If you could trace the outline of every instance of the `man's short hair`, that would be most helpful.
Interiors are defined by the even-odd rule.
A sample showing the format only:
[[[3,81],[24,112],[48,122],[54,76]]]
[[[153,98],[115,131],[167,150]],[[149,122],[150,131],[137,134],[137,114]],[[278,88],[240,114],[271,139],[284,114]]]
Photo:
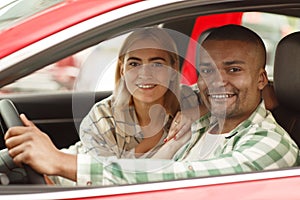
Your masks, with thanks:
[[[262,50],[257,52],[262,53],[263,63],[263,67],[265,67],[266,61],[266,49],[263,41],[259,35],[250,29],[240,25],[230,24],[211,29],[210,33],[207,35],[202,44],[206,41],[213,40],[234,40],[252,43]]]

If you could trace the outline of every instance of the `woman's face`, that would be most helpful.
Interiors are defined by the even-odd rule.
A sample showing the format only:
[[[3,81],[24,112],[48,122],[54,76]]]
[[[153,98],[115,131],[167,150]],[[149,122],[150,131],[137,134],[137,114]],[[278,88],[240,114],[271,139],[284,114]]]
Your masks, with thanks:
[[[122,76],[124,76],[126,85],[129,91],[132,95],[135,102],[138,101],[151,104],[156,103],[163,104],[164,100],[164,94],[167,92],[172,75],[170,74],[175,74],[175,70],[171,67],[171,63],[170,56],[167,51],[162,50],[160,46],[149,40],[142,40],[144,41],[137,42],[132,45],[126,54],[124,58],[123,63],[121,70]]]

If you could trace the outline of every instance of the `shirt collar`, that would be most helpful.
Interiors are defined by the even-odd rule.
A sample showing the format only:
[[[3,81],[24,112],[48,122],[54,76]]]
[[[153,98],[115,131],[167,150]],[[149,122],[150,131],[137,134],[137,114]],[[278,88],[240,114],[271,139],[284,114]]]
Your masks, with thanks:
[[[240,123],[236,128],[231,131],[228,137],[229,138],[237,134],[239,131],[244,129],[254,124],[258,124],[262,122],[266,117],[268,113],[268,112],[265,107],[264,101],[261,101],[261,102],[257,107],[255,111],[251,114],[249,118]]]
[[[231,137],[236,134],[240,130],[250,126],[250,125],[259,123],[265,118],[268,113],[268,112],[265,107],[264,101],[262,100],[260,104],[257,107],[255,111],[251,114],[249,118],[242,122],[235,128],[231,131],[230,132],[228,137]],[[201,132],[200,133],[200,134],[205,132],[208,128],[212,126],[216,123],[216,119],[209,113],[206,114],[192,124],[191,130],[193,134]]]

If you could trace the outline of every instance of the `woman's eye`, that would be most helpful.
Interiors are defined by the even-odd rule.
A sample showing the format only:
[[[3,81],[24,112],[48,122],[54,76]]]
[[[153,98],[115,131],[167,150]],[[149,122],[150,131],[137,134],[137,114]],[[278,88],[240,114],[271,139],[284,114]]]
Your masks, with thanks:
[[[209,68],[202,68],[204,69],[200,69],[200,74],[208,74],[213,72],[213,69]]]
[[[164,64],[160,63],[154,62],[156,63],[152,63],[151,66],[156,67],[162,67],[163,65]]]
[[[140,65],[139,63],[135,62],[131,62],[130,61],[129,66],[134,67],[136,67]]]

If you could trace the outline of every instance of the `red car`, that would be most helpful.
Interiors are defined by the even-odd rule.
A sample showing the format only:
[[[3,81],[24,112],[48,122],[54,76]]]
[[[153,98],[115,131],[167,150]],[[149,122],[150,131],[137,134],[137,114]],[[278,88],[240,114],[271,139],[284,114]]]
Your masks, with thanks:
[[[0,8],[0,52],[0,87],[2,94],[1,99],[8,98],[14,102],[19,112],[26,113],[42,130],[48,134],[58,148],[67,147],[79,140],[78,133],[78,125],[94,103],[110,95],[113,87],[114,69],[119,46],[127,34],[136,28],[158,25],[171,30],[182,36],[181,40],[177,40],[181,57],[182,84],[194,84],[197,80],[195,48],[193,41],[198,40],[200,34],[206,29],[225,24],[241,24],[254,30],[262,37],[266,45],[268,53],[267,69],[270,81],[274,81],[275,93],[278,80],[285,80],[290,89],[286,93],[276,92],[280,104],[288,111],[287,115],[278,116],[281,124],[288,130],[299,145],[300,141],[297,131],[300,108],[297,107],[298,97],[300,93],[300,72],[287,70],[273,71],[276,47],[279,41],[286,35],[300,30],[300,0],[228,0],[224,1],[210,0],[163,0],[140,1],[136,0],[112,0],[108,1],[92,0],[63,0],[51,1],[35,0],[32,5],[20,0],[15,0]],[[0,186],[0,199],[7,199],[170,199],[251,199],[299,199],[297,189],[300,184],[300,169],[296,167],[287,169],[189,179],[131,185],[104,187],[73,187],[38,185],[16,185]],[[0,148],[5,148],[1,133]],[[291,65],[298,61],[288,60],[286,65]],[[23,8],[23,13],[16,12]],[[286,120],[293,116],[293,120]],[[291,91],[294,95],[290,96]]]

